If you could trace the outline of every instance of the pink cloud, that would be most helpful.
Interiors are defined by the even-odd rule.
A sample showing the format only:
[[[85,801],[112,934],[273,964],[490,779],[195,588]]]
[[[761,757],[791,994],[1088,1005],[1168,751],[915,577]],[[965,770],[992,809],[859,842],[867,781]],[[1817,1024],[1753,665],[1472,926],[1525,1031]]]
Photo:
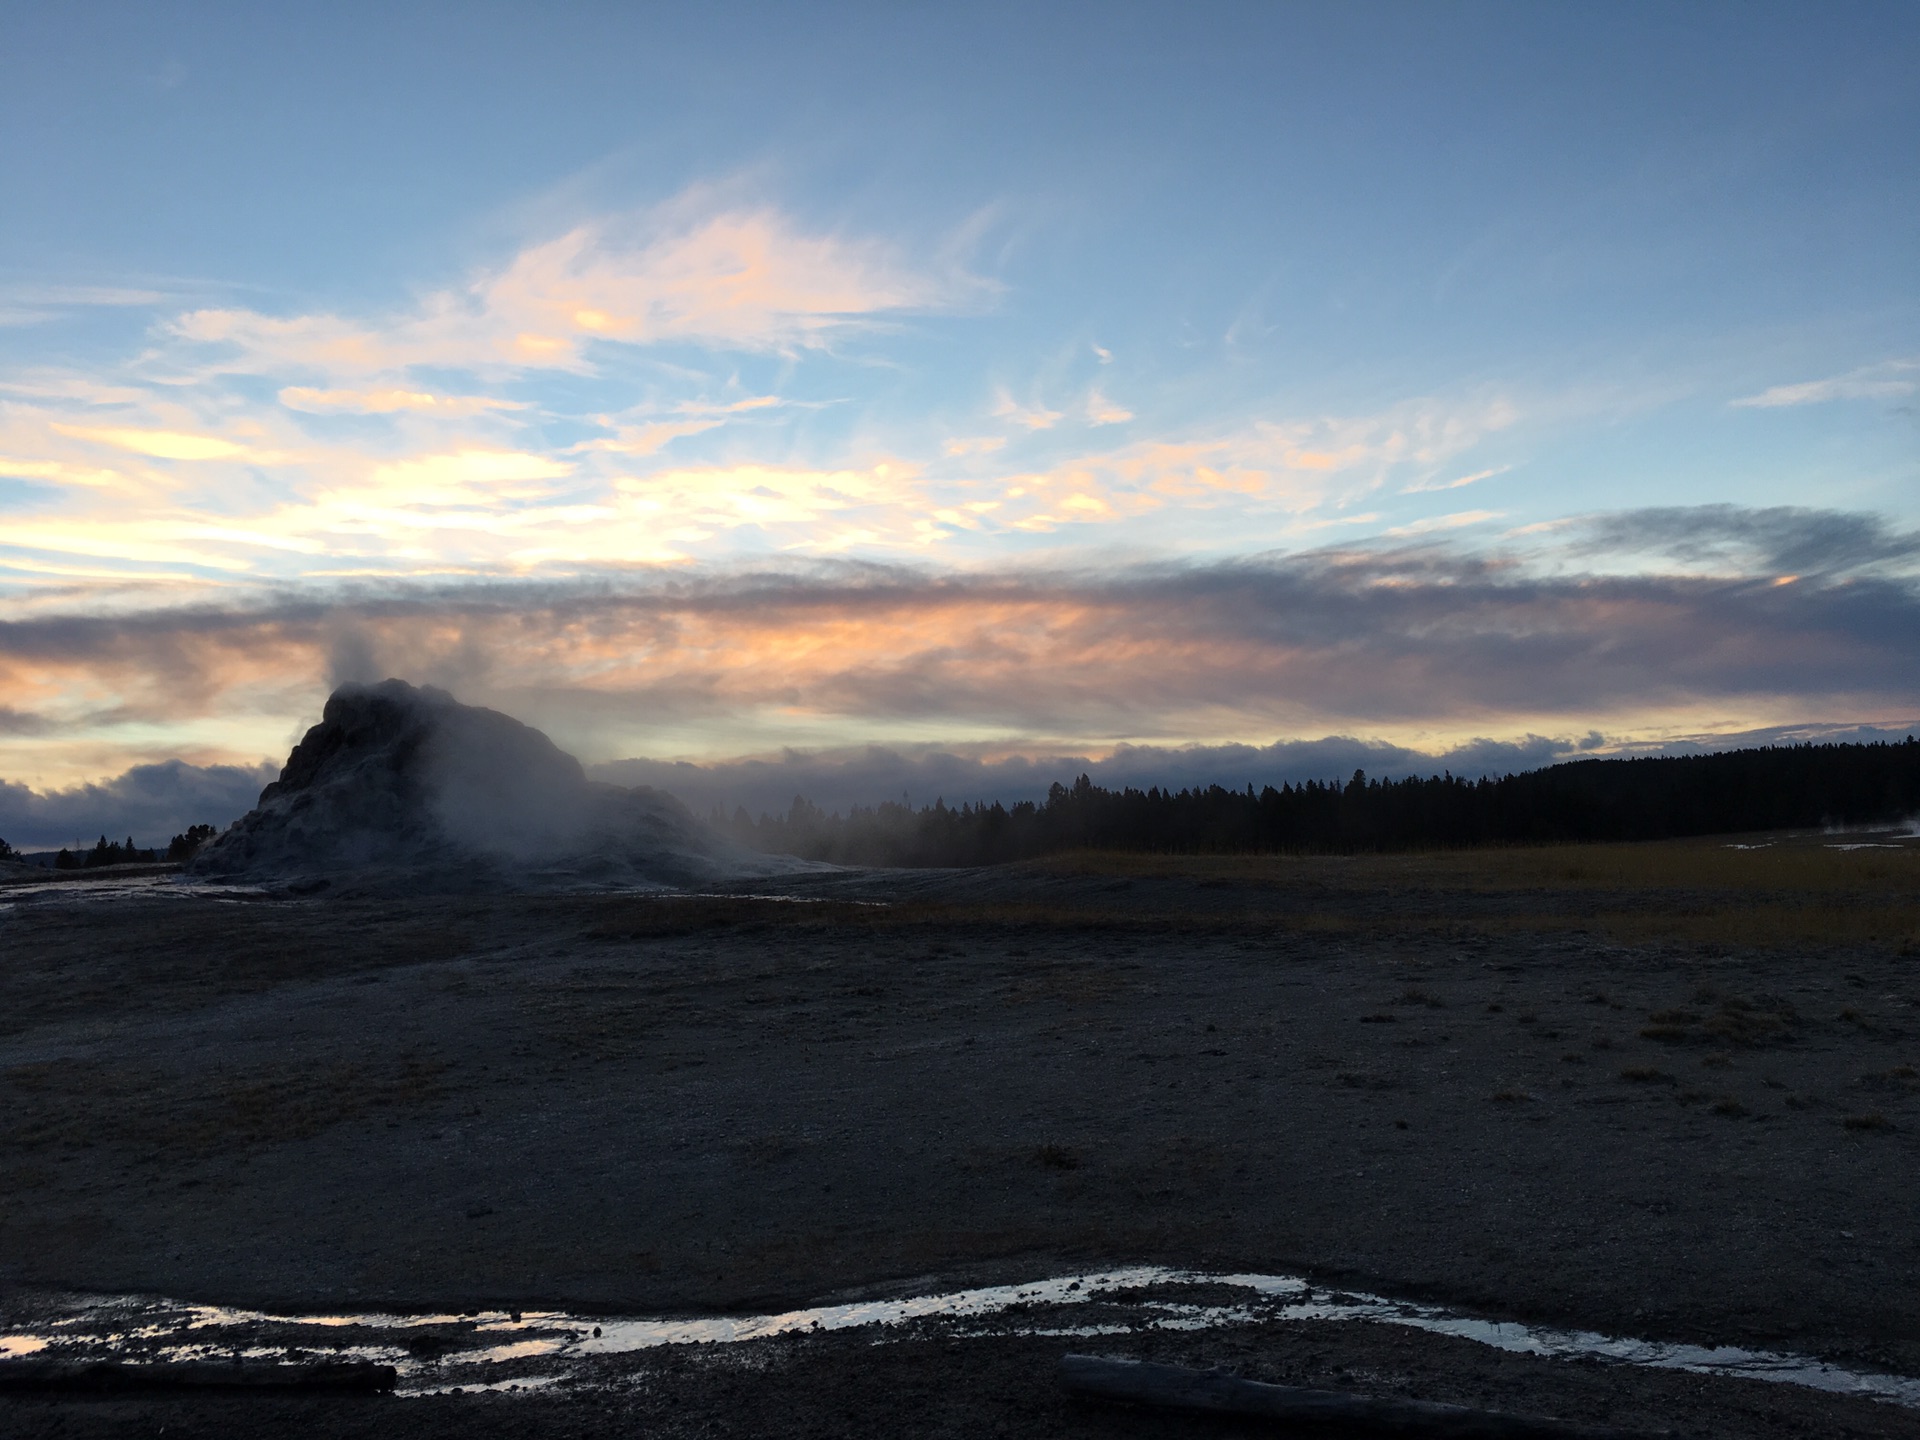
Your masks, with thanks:
[[[980,286],[964,277],[918,271],[880,242],[804,231],[775,209],[743,209],[689,218],[684,204],[635,219],[596,221],[520,251],[502,270],[478,274],[464,288],[431,293],[410,311],[369,321],[321,313],[280,318],[244,309],[205,309],[183,315],[173,331],[186,340],[238,348],[249,368],[317,370],[333,376],[388,375],[423,364],[474,369],[583,369],[593,343],[644,345],[677,341],[731,351],[789,351],[826,346],[836,336],[884,315],[952,308]],[[316,389],[297,392],[309,396],[335,393]]]

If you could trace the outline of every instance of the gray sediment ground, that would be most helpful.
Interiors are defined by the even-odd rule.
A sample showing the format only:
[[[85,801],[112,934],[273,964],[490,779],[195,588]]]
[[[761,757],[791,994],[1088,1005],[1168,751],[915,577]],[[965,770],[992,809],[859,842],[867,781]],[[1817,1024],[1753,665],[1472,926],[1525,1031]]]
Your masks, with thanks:
[[[10,1314],[29,1316],[59,1292],[142,1293],[297,1313],[526,1307],[621,1315],[707,1314],[1036,1277],[1123,1263],[1282,1273],[1539,1325],[1810,1353],[1858,1369],[1920,1375],[1920,982],[1912,850],[1835,852],[1814,841],[1761,854],[1697,845],[1375,860],[1082,861],[974,872],[800,876],[725,895],[152,896],[90,900],[74,885],[0,897],[0,1273]],[[402,1400],[0,1400],[7,1433],[145,1434],[169,1415],[215,1430],[372,1434],[397,1423],[428,1433],[590,1434],[612,1425],[658,1433],[1221,1433],[1216,1425],[1086,1410],[1052,1393],[1052,1361],[1088,1341],[925,1331],[874,1342],[854,1332],[632,1356],[548,1393]],[[1889,1405],[1743,1381],[1546,1361],[1372,1324],[1255,1324],[1110,1337],[1103,1349],[1275,1378],[1712,1434],[1920,1434],[1920,1415]]]

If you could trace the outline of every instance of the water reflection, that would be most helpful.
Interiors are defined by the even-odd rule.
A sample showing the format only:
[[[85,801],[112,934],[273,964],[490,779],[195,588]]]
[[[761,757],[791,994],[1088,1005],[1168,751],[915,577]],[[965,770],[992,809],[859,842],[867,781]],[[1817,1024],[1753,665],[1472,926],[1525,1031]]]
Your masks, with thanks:
[[[270,893],[263,887],[186,878],[173,873],[37,880],[10,878],[0,886],[0,912],[22,903],[58,900],[97,902],[156,897],[234,901],[263,899]]]
[[[1216,1274],[1137,1266],[1033,1282],[818,1306],[765,1315],[624,1319],[503,1310],[407,1315],[376,1313],[299,1316],[126,1298],[86,1299],[51,1317],[0,1337],[0,1356],[43,1354],[147,1362],[221,1358],[286,1359],[324,1357],[375,1361],[396,1366],[402,1395],[525,1390],[589,1376],[595,1359],[675,1345],[727,1345],[785,1335],[871,1328],[877,1344],[902,1327],[937,1324],[946,1335],[1113,1336],[1152,1330],[1194,1330],[1255,1323],[1363,1322],[1403,1326],[1542,1358],[1578,1359],[1778,1382],[1920,1408],[1920,1379],[1853,1371],[1811,1357],[1736,1347],[1681,1344],[1483,1319],[1413,1302],[1315,1287],[1300,1277],[1251,1273]]]

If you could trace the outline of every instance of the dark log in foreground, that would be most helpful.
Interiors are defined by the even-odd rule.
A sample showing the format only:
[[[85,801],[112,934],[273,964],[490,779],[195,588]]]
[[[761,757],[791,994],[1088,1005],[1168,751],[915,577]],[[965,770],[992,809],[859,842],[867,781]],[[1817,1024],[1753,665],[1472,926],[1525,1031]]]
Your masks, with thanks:
[[[109,1392],[163,1389],[207,1389],[381,1394],[393,1391],[397,1376],[393,1366],[357,1361],[326,1361],[303,1363],[217,1362],[161,1362],[141,1364],[114,1361],[17,1359],[0,1362],[0,1390],[58,1390]]]
[[[1382,1398],[1250,1381],[1219,1372],[1138,1361],[1068,1354],[1061,1361],[1060,1381],[1069,1392],[1082,1397],[1187,1410],[1266,1418],[1321,1430],[1422,1440],[1647,1440],[1644,1433],[1579,1425],[1551,1419],[1399,1398]]]

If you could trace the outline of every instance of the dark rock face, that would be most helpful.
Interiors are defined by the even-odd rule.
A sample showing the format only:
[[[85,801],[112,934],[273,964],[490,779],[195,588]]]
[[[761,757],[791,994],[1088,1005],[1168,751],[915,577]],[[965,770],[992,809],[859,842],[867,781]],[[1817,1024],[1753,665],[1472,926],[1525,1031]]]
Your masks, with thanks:
[[[711,832],[665,792],[591,782],[578,762],[540,732],[496,711],[461,704],[444,691],[391,679],[372,686],[344,685],[329,698],[321,719],[293,750],[278,780],[264,788],[257,807],[200,851],[189,869],[203,875],[256,879],[377,870],[392,878],[442,885],[533,885],[682,886],[814,868],[796,860],[751,852]]]

